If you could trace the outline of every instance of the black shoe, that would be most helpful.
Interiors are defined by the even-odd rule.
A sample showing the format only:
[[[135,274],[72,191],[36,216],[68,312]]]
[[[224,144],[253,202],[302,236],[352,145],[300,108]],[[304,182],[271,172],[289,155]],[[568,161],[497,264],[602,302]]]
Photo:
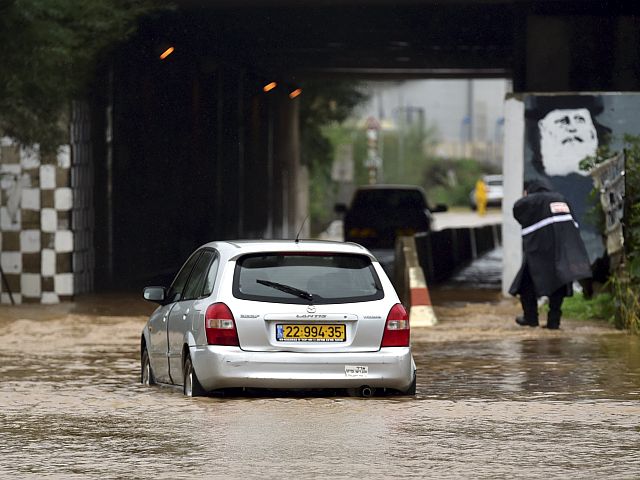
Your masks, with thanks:
[[[527,320],[522,316],[518,316],[515,320],[518,325],[523,326],[537,327],[539,324],[537,320],[532,322],[531,322]]]
[[[556,330],[559,329],[560,325],[561,315],[562,311],[549,311],[545,328],[552,330]]]

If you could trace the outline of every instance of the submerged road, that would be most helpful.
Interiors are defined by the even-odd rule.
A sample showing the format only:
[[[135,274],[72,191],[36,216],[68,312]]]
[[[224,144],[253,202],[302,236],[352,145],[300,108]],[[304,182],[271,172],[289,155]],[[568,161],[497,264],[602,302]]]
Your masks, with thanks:
[[[515,303],[485,291],[482,303],[468,303],[474,295],[448,290],[432,292],[439,324],[429,329],[413,329],[412,340],[418,371],[417,397],[350,398],[339,395],[254,395],[189,399],[173,388],[143,387],[138,382],[139,334],[151,305],[122,296],[81,297],[77,303],[54,306],[1,307],[0,312],[0,478],[470,478],[640,478],[640,340],[603,324],[565,320],[560,331],[516,327],[512,320],[517,310]]]

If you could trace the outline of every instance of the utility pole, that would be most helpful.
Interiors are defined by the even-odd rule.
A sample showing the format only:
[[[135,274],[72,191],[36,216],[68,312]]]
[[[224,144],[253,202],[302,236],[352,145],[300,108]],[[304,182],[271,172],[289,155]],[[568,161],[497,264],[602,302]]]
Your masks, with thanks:
[[[369,117],[366,122],[367,153],[367,157],[365,161],[365,166],[367,167],[369,174],[369,184],[376,184],[378,179],[378,172],[382,165],[382,160],[378,152],[378,142],[380,127],[378,120],[373,117]]]

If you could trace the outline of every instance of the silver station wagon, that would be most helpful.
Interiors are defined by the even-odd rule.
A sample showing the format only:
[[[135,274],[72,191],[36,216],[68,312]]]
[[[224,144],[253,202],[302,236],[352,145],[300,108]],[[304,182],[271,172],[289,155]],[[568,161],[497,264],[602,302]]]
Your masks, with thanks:
[[[198,396],[234,388],[299,389],[345,389],[351,394],[370,396],[377,391],[415,395],[416,383],[416,367],[411,352],[408,316],[384,270],[368,250],[358,244],[324,241],[277,240],[273,241],[225,241],[208,243],[197,249],[187,260],[168,289],[153,286],[144,288],[144,299],[161,304],[150,317],[143,330],[141,338],[141,382],[148,385],[158,383],[182,386],[185,396]]]

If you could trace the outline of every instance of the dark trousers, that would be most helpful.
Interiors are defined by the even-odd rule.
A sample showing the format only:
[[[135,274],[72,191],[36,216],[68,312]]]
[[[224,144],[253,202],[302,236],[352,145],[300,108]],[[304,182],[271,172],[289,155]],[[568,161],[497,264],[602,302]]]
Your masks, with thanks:
[[[538,307],[537,303],[538,295],[535,289],[535,286],[530,276],[528,268],[524,269],[520,291],[520,301],[522,306],[525,319],[527,323],[537,325],[538,323]],[[549,300],[549,311],[547,321],[547,326],[555,327],[559,327],[562,312],[561,308],[567,289],[565,285],[548,296]]]

